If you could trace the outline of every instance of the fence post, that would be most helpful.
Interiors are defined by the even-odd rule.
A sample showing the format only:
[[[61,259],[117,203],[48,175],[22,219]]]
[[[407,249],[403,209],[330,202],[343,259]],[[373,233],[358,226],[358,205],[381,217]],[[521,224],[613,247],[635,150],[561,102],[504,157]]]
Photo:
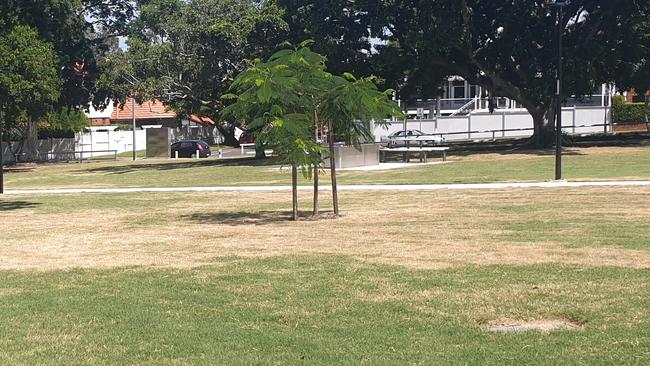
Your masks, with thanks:
[[[505,137],[506,129],[506,115],[504,110],[502,113],[502,137]]]
[[[576,106],[573,106],[572,117],[573,127],[572,129],[574,135],[576,132]]]
[[[468,139],[471,139],[472,124],[471,123],[471,111],[468,115]]]

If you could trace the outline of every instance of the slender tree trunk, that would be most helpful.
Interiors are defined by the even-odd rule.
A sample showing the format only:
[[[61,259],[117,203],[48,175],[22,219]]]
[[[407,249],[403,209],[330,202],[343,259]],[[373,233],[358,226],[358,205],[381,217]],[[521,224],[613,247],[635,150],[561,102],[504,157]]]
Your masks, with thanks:
[[[25,142],[22,152],[26,154],[25,157],[28,161],[36,161],[38,157],[38,146],[37,148],[38,140],[38,123],[32,120],[32,118],[28,116],[27,127],[27,132]]]
[[[255,158],[258,159],[262,159],[266,158],[265,147],[263,146],[256,145],[255,148]]]
[[[314,166],[313,179],[313,216],[315,217],[319,216],[319,167],[316,163]]]
[[[2,145],[4,137],[4,116],[3,116],[0,111],[0,194],[4,194],[4,160],[3,147]]]
[[[314,164],[313,179],[313,216],[315,217],[319,216],[319,173],[320,163],[318,164]],[[318,114],[315,108],[314,113],[314,136],[316,143],[318,143],[319,131],[319,123]]]
[[[333,124],[331,120],[328,123],[328,141],[330,152],[330,166],[332,187],[333,205],[334,212],[335,218],[339,216],[338,194],[337,187],[336,166],[334,146]]]
[[[298,203],[297,180],[297,166],[294,162],[292,165],[292,199],[293,203],[292,214],[292,220],[297,221],[298,219]]]

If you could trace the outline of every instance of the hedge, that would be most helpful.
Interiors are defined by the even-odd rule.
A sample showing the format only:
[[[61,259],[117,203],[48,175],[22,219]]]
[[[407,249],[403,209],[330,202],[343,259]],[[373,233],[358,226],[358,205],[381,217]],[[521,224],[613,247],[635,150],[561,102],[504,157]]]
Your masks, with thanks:
[[[622,96],[617,96],[613,98],[612,107],[612,114],[613,122],[623,124],[643,123],[646,122],[646,118],[650,119],[650,106],[643,103],[626,103]]]
[[[38,134],[38,139],[61,138],[75,138],[75,131],[70,129],[56,129],[44,127],[39,127]]]

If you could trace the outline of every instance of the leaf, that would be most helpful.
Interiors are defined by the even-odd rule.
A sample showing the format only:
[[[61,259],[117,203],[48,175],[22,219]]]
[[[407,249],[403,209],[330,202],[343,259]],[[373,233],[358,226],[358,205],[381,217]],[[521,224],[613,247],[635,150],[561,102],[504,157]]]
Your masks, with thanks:
[[[258,89],[257,94],[258,99],[263,102],[269,102],[272,96],[273,91],[272,90],[270,83],[263,83],[261,87]]]

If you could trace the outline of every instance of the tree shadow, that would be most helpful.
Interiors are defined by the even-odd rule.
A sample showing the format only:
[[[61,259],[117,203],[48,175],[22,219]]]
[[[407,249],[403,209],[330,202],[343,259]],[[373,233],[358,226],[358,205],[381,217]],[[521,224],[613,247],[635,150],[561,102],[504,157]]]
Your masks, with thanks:
[[[199,213],[180,216],[184,220],[188,220],[204,224],[218,224],[234,226],[255,225],[268,225],[280,223],[292,222],[292,213],[289,211],[262,211],[256,212],[238,211],[232,212]],[[299,212],[299,221],[312,220],[311,212]]]
[[[108,166],[84,169],[80,169],[75,172],[79,173],[95,173],[118,174],[123,174],[141,171],[153,170],[158,171],[165,171],[196,168],[211,167],[228,167],[261,166],[273,166],[278,164],[275,159],[236,158],[238,159],[222,159],[218,160],[214,159],[200,160],[189,162],[166,162],[154,163],[132,164],[116,166]]]
[[[36,203],[24,201],[0,201],[0,212],[17,210],[31,208],[41,205],[40,203]]]

